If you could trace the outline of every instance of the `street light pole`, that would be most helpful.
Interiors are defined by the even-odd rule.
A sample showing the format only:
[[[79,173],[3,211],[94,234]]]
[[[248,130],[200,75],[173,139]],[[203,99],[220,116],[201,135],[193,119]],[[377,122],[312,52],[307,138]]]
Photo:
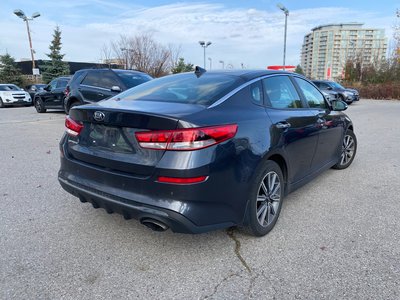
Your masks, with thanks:
[[[277,7],[283,11],[285,15],[285,20],[284,37],[284,42],[283,65],[283,70],[285,70],[286,52],[286,47],[287,29],[287,19],[289,14],[289,10],[281,4],[277,4]]]
[[[204,53],[204,69],[206,69],[206,48],[212,44],[209,40],[208,42],[203,41],[199,41],[200,46],[203,47]]]
[[[218,62],[222,64],[222,69],[224,69],[224,62],[225,61],[221,60]]]
[[[29,21],[40,16],[40,13],[36,12],[33,14],[32,14],[31,18],[28,18],[22,10],[18,9],[16,9],[15,11],[14,9],[14,14],[22,19],[26,24],[28,35],[30,49],[32,62],[32,72],[36,67],[34,57],[34,50],[32,44],[31,36],[30,34]]]

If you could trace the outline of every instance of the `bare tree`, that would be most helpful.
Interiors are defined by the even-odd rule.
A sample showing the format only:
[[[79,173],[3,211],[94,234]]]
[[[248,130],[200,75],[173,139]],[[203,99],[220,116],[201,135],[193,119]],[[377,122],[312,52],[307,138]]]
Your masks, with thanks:
[[[175,64],[179,57],[180,47],[175,47],[171,45],[165,46],[155,41],[151,34],[144,34],[131,37],[124,35],[120,36],[119,40],[110,43],[110,47],[106,47],[114,54],[114,59],[123,62],[126,69],[136,69],[147,73],[155,77],[159,77],[168,74]]]
[[[111,45],[103,44],[102,48],[101,49],[101,58],[100,58],[102,63],[110,65],[109,66],[110,69],[111,67],[111,65],[116,65],[114,64],[121,65],[122,65],[121,61],[119,59],[115,59],[113,56],[113,47],[112,49]]]

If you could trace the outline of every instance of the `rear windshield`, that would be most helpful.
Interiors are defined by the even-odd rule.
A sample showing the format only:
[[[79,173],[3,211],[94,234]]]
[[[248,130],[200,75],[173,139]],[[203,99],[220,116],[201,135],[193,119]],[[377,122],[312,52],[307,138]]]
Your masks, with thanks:
[[[127,88],[131,88],[151,80],[153,78],[152,77],[146,74],[142,74],[133,72],[126,72],[116,71],[116,73],[125,85]]]
[[[198,104],[208,106],[216,101],[231,91],[243,82],[239,77],[235,76],[207,73],[198,78],[194,73],[186,73],[167,76],[147,82],[124,92],[113,98],[115,99],[149,101],[184,103]]]
[[[11,84],[9,85],[0,85],[0,91],[20,91],[21,89],[15,85]]]

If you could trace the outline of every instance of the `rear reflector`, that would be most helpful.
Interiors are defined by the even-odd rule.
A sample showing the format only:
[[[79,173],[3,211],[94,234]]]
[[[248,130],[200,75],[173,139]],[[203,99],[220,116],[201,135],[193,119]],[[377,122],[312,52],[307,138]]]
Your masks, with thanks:
[[[234,123],[229,125],[225,125],[208,127],[183,129],[160,131],[154,131],[136,132],[135,135],[137,140],[142,148],[170,150],[179,150],[183,151],[188,150],[196,150],[208,147],[225,141],[235,136],[238,126]]]
[[[79,135],[79,134],[83,128],[83,124],[74,120],[68,115],[67,114],[65,121],[65,123],[66,131],[69,135],[74,137]]]
[[[157,180],[159,182],[164,183],[183,184],[189,184],[198,183],[202,182],[206,180],[208,176],[203,176],[186,178],[168,177],[163,176],[159,176]]]

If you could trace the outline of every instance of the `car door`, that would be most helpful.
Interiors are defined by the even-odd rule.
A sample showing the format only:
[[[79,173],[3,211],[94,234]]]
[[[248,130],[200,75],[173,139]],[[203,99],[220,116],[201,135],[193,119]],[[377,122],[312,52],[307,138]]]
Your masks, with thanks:
[[[289,174],[288,182],[294,183],[300,180],[310,173],[310,168],[318,140],[318,130],[315,126],[314,113],[305,105],[291,80],[288,75],[279,75],[270,77],[263,79],[263,88],[267,106],[266,110],[273,124],[270,130],[271,134],[271,150],[278,149],[283,149],[284,154],[288,164]]]
[[[53,79],[48,85],[44,93],[40,93],[42,94],[40,96],[46,108],[47,107],[53,106],[54,101],[54,97],[55,97],[53,92],[56,90],[57,80],[58,79]]]
[[[56,80],[56,84],[55,89],[54,89],[50,92],[52,93],[51,102],[48,106],[56,107],[59,108],[63,108],[64,91],[66,86],[68,82],[68,79],[64,78],[60,78]]]
[[[331,111],[330,107],[319,90],[306,80],[299,77],[294,77],[294,80],[297,85],[309,108],[312,113],[315,124],[315,127],[318,131],[318,141],[316,150],[313,158],[311,167],[312,171],[316,171],[327,164],[337,160],[341,145],[342,138],[344,131],[344,121],[341,114]]]

